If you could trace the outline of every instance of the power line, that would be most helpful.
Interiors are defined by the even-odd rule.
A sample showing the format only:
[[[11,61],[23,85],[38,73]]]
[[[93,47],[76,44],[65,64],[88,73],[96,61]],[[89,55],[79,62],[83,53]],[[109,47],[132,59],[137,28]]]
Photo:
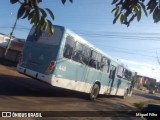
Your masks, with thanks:
[[[105,33],[94,33],[96,34],[90,33],[86,33],[82,32],[79,34],[83,35],[88,36],[86,35],[93,37],[105,37],[103,36],[108,37],[117,37],[122,39],[124,37],[125,39],[125,37],[130,40],[133,39],[137,38],[136,39],[136,41],[138,40],[142,40],[139,38],[143,38],[147,39],[149,38],[147,37],[139,36],[130,35],[128,35],[132,33],[127,34],[127,35],[123,33],[124,35],[120,35],[122,34],[122,32],[110,32],[103,34]],[[108,46],[104,46],[107,47],[118,49],[121,49],[121,54],[122,53],[133,54],[135,54],[140,55],[148,57],[152,57],[155,58],[155,56],[152,56],[143,54],[139,54],[132,52],[128,51],[131,50],[142,51],[144,52],[148,50],[143,50],[131,49],[127,49],[118,47]],[[30,29],[29,27],[21,25],[17,25],[19,26],[16,26],[16,30],[25,30],[29,31]],[[148,33],[136,33],[136,35],[138,34],[139,35],[148,35]],[[151,38],[154,39],[160,39],[160,37],[155,37],[151,36],[153,37],[148,37],[151,39]],[[150,33],[150,35],[156,35],[160,34],[160,33]],[[0,28],[13,28],[11,27],[10,27],[0,26]],[[155,40],[150,40],[150,41],[154,41]],[[156,40],[156,41],[160,41],[160,40]],[[126,51],[122,51],[122,50],[124,50]],[[100,45],[103,46],[105,45]],[[119,50],[118,52],[120,52]],[[113,53],[113,50],[112,51]]]
[[[97,34],[90,34],[82,33],[84,34],[80,33],[79,34],[79,35],[93,38],[94,37],[95,39],[95,37],[100,38],[104,37],[103,38],[105,37],[107,42],[108,41],[126,41],[124,42],[132,40],[132,42],[137,41],[155,41],[160,42],[160,37],[150,37],[136,36],[132,36],[118,35],[109,35],[105,34],[107,35]],[[108,39],[108,38],[112,38],[113,39]],[[119,39],[114,39],[117,38]]]
[[[160,41],[160,36],[154,36],[156,35],[160,35],[160,33],[149,33],[151,34],[147,33],[138,33],[140,34],[136,33],[127,33],[123,32],[125,33],[121,32],[111,32],[103,33],[105,32],[99,33],[92,33],[78,32],[80,36],[81,35],[88,37],[95,37],[93,38],[97,37],[100,38],[98,37],[103,38],[101,37],[105,38],[103,37],[112,38],[120,38],[118,39],[105,39],[108,41],[119,41],[119,39],[127,41],[135,39],[133,40],[135,41],[143,40],[147,41],[145,40],[150,41]],[[25,26],[20,25],[15,28],[18,29],[30,30],[30,28]],[[13,28],[11,27],[0,26],[0,28],[5,28],[9,29],[7,28]]]
[[[151,51],[151,50],[155,50],[156,51],[156,47],[155,49],[148,50],[148,49],[143,50],[137,49],[129,49],[118,47],[105,45],[103,44],[104,45],[100,44],[100,46],[103,46],[107,48],[116,49],[123,50],[132,51],[130,50],[134,51],[138,52],[136,51],[141,52],[154,53],[156,52],[152,52]],[[96,43],[96,45],[97,45],[97,44]]]
[[[156,56],[154,56],[143,54],[131,52],[125,51],[113,51],[113,49],[111,52],[121,53],[128,54],[134,55],[132,54],[137,55],[148,57],[155,58],[156,60]]]

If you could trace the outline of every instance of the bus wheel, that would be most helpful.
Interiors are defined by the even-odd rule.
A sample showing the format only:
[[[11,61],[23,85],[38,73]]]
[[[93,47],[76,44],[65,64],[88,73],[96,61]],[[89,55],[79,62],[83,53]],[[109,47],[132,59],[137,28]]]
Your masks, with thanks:
[[[94,84],[90,93],[90,98],[91,100],[95,100],[97,97],[99,93],[100,88],[98,84]]]

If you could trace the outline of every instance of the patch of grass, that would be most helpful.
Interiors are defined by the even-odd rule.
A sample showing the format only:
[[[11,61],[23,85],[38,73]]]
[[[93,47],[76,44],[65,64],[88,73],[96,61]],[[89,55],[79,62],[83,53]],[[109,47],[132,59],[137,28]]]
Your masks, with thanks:
[[[143,108],[145,104],[160,104],[160,101],[144,101],[142,102],[136,103],[134,104],[137,108],[142,109]]]

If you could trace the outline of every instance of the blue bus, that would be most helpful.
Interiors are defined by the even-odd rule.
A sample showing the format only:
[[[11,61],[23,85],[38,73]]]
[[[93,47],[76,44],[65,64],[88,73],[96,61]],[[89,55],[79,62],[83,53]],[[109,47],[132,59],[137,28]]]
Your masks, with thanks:
[[[108,55],[88,42],[84,39],[68,29],[62,26],[58,26],[54,25],[54,34],[50,35],[48,31],[41,30],[35,33],[35,27],[33,26],[28,36],[24,47],[22,53],[19,58],[19,62],[17,66],[17,71],[21,73],[31,77],[45,82],[50,84],[50,85],[62,88],[88,93],[92,100],[96,99],[99,94],[114,95],[125,97],[131,95],[133,86],[135,79],[136,74],[134,71],[130,70],[121,63],[115,59]]]

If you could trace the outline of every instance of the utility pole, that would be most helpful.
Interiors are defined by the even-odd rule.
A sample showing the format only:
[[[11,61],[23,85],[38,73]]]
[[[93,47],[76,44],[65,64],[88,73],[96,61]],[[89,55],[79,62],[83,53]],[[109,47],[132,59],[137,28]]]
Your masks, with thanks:
[[[6,48],[3,55],[3,59],[5,59],[7,55],[11,42],[12,36],[16,26],[17,22],[18,19],[16,17],[16,20],[12,29],[11,34],[10,32],[10,37]]]

